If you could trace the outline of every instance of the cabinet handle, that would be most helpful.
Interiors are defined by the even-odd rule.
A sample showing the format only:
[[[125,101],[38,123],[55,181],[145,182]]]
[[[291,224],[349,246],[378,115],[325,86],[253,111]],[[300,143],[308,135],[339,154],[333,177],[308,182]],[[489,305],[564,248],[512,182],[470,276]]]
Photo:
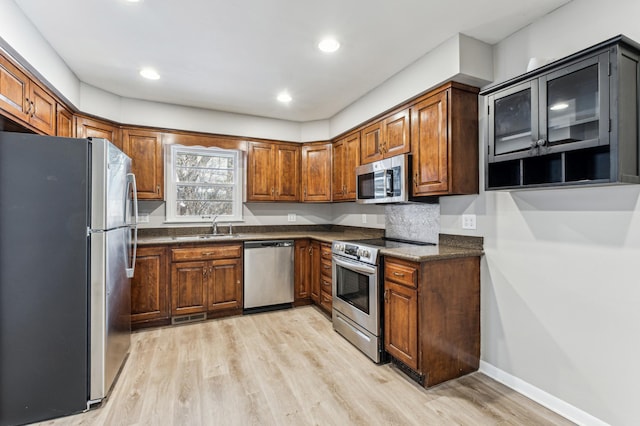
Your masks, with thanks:
[[[207,268],[204,268],[203,271],[203,277],[205,277],[206,279],[207,273]]]
[[[343,185],[343,193],[342,191],[343,195],[346,194],[346,185]]]
[[[159,194],[160,194],[160,185],[157,185],[156,189],[156,193]]]
[[[417,184],[418,177],[418,172],[415,172],[413,180],[414,185],[417,189],[418,183]]]
[[[311,246],[308,250],[310,256],[311,254],[311,257],[313,253],[312,252]]]
[[[306,186],[303,190],[304,199],[305,197],[306,199],[307,193],[307,191]]]
[[[386,303],[388,303],[388,291],[390,290],[385,290],[384,295],[385,304]]]
[[[272,187],[271,190],[271,194],[274,195],[275,191],[274,187]]]
[[[213,271],[212,265],[209,269],[209,275],[212,274],[212,269]]]
[[[332,266],[323,265],[323,269],[330,269],[331,267]]]
[[[406,275],[403,273],[397,272],[393,272],[393,275],[396,276],[400,277],[404,277]]]
[[[34,117],[35,113],[35,111],[34,102],[32,101],[29,103],[31,104],[30,111],[32,111],[31,113],[31,117]]]
[[[215,254],[215,252],[205,252],[200,255],[202,256],[207,256]]]
[[[27,106],[28,108],[26,112],[24,113],[27,115],[29,115],[31,110],[32,105],[28,97],[26,99]]]

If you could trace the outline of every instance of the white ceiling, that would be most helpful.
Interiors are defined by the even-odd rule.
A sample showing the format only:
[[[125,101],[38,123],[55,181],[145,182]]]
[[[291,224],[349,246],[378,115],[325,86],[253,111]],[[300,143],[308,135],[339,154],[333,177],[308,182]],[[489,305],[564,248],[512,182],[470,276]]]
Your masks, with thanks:
[[[129,3],[124,0],[14,0],[81,81],[121,96],[296,121],[307,121],[329,118],[381,83],[458,32],[493,44],[570,0],[319,0],[143,0],[139,3]],[[337,53],[329,55],[316,50],[317,42],[325,35],[334,35],[343,44]],[[162,76],[159,81],[146,81],[137,74],[144,65],[156,68]],[[276,102],[276,95],[286,89],[294,99],[289,105]]]

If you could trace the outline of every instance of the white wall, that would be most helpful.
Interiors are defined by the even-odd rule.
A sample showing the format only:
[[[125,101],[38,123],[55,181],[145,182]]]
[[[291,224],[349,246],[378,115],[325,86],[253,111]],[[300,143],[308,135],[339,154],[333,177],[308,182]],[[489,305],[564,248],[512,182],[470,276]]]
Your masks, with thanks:
[[[638,385],[640,378],[640,270],[640,186],[610,187],[507,192],[501,191],[483,192],[477,196],[441,198],[441,232],[460,233],[460,215],[466,212],[478,214],[478,230],[474,234],[485,236],[485,254],[482,273],[482,361],[577,408],[574,419],[585,424],[596,424],[598,420],[617,425],[638,424]],[[636,0],[621,0],[614,3],[592,0],[575,0],[494,46],[494,74],[499,82],[524,72],[530,57],[560,58],[621,33],[640,42],[640,26],[636,23],[640,12],[640,3]],[[484,135],[480,135],[481,146],[485,146]]]

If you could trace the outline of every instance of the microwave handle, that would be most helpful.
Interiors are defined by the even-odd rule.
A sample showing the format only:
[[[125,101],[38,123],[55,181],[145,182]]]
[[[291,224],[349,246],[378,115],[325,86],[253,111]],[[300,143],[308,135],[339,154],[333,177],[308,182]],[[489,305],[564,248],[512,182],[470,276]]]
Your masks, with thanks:
[[[385,170],[384,185],[384,191],[386,196],[393,196],[393,171],[391,170]]]

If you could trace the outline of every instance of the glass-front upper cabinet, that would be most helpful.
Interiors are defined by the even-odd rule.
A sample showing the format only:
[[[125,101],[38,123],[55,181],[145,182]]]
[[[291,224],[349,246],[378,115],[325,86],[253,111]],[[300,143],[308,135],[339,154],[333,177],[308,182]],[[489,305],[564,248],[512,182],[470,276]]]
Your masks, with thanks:
[[[608,144],[609,132],[609,96],[608,69],[609,61],[608,52],[584,60],[494,93],[488,97],[489,107],[489,146],[488,151],[489,161],[501,161]]]

